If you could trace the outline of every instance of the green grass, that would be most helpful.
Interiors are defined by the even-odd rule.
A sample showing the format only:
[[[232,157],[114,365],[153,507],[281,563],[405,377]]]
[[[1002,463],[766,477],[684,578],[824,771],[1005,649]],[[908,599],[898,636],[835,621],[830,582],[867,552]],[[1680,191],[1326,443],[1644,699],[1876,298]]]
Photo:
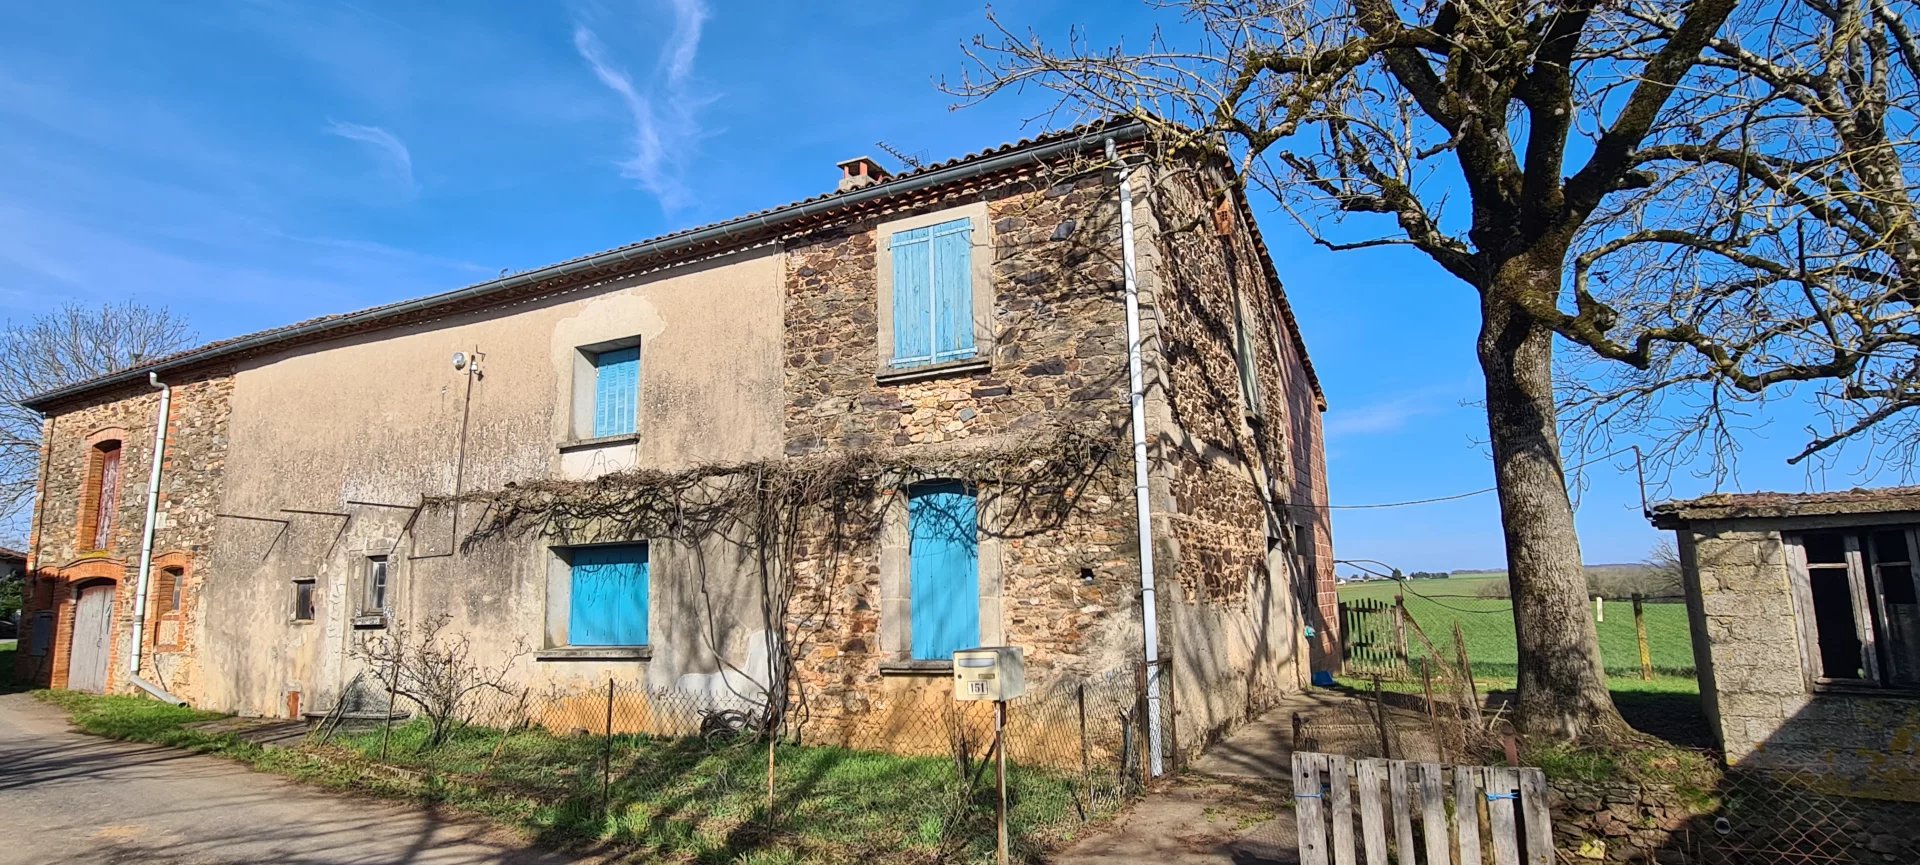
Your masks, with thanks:
[[[563,848],[605,844],[646,856],[646,861],[774,865],[865,860],[873,862],[991,861],[994,832],[991,770],[971,792],[956,780],[955,763],[946,757],[906,757],[834,748],[781,745],[775,753],[776,821],[766,818],[766,749],[764,744],[712,745],[697,740],[618,735],[611,743],[611,774],[602,779],[603,738],[467,728],[437,750],[419,752],[427,730],[419,721],[393,727],[385,764],[380,763],[381,730],[342,732],[325,748],[263,749],[228,733],[208,732],[197,723],[219,717],[138,697],[39,691],[36,696],[67,709],[78,728],[94,734],[221,754],[265,770],[324,785],[413,801],[446,804],[513,826],[544,845]],[[1074,803],[1077,775],[1010,766],[1011,825],[1016,857],[1031,862],[1081,824]],[[609,808],[601,809],[603,779],[608,784]]]
[[[1452,629],[1459,622],[1476,678],[1509,679],[1516,675],[1517,657],[1510,600],[1479,597],[1480,588],[1505,576],[1477,576],[1414,582],[1403,589],[1400,584],[1384,581],[1344,585],[1338,590],[1342,601],[1369,599],[1391,603],[1395,595],[1404,591],[1407,612],[1447,661],[1454,656]],[[1675,602],[1645,603],[1644,610],[1651,661],[1656,675],[1692,677],[1694,662],[1685,604]],[[1597,624],[1602,655],[1610,677],[1637,676],[1640,669],[1636,634],[1630,602],[1606,602],[1606,619]],[[1393,637],[1388,616],[1380,616],[1381,627],[1369,634],[1355,634],[1351,638],[1390,650]],[[1416,633],[1407,633],[1407,651],[1414,664],[1428,654]]]

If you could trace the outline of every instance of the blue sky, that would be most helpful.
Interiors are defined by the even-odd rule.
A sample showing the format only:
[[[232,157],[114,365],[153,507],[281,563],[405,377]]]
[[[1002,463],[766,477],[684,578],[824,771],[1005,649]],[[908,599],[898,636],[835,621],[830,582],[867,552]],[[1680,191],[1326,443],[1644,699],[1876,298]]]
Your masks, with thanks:
[[[933,82],[962,70],[961,43],[985,27],[984,6],[967,3],[737,3],[703,0],[547,4],[498,1],[417,5],[254,2],[9,4],[0,11],[0,247],[0,317],[20,318],[68,301],[97,302],[133,297],[184,313],[206,340],[425,294],[817,194],[833,186],[836,161],[889,145],[920,158],[942,159],[1041,131],[1022,122],[1044,106],[1014,98],[956,111]],[[1326,417],[1331,495],[1336,504],[1388,502],[1464,493],[1492,485],[1473,349],[1477,304],[1470,290],[1418,255],[1391,250],[1327,254],[1268,206],[1263,222],[1333,407]],[[1417,507],[1335,512],[1336,554],[1420,569],[1499,566],[1503,558],[1493,495]],[[1639,560],[1658,538],[1641,517],[1630,459],[1589,466],[1578,519],[1589,561]],[[1783,417],[1750,433],[1739,486],[1789,490],[1852,485],[1851,476],[1814,476],[1783,463],[1801,428]],[[1002,4],[999,15],[1057,38],[1094,5],[1053,0]],[[1094,40],[1144,32],[1151,19],[1131,3],[1101,4]],[[1695,495],[1713,484],[1681,472],[1661,493]]]

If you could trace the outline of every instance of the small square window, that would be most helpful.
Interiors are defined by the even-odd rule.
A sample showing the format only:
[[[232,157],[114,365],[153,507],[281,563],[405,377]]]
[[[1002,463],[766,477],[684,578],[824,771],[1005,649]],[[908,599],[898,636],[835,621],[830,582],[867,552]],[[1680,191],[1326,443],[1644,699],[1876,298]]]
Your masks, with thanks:
[[[1920,589],[1913,564],[1916,536],[1910,526],[1788,534],[1785,541],[1799,555],[1793,575],[1799,600],[1798,612],[1812,675],[1816,683],[1920,690]]]
[[[593,393],[593,419],[592,436],[599,437],[634,433],[637,427],[637,403],[640,359],[638,346],[599,352],[593,355],[594,376]]]
[[[895,232],[889,237],[892,292],[892,345],[890,367],[905,368],[974,358],[977,353],[974,312],[972,219],[964,217],[934,225]]]
[[[566,645],[576,647],[642,647],[648,645],[649,593],[649,557],[646,543],[575,548],[565,554],[569,572]]]
[[[367,556],[365,568],[363,601],[361,613],[366,614],[385,613],[388,609],[390,570],[390,564],[386,555]]]
[[[302,622],[314,620],[315,607],[314,592],[316,579],[309,577],[293,580],[294,598],[293,620]]]

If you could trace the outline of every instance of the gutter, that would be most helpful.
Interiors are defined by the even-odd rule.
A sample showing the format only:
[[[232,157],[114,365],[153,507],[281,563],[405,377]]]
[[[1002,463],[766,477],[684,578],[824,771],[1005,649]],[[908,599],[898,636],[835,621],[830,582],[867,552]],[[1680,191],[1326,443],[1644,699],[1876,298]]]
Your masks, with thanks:
[[[186,701],[165,691],[157,685],[137,675],[129,676],[133,683],[154,697],[169,704],[184,707],[189,705]]]
[[[1145,426],[1142,328],[1135,256],[1133,209],[1131,187],[1132,167],[1120,162],[1119,197],[1131,420],[1142,610],[1144,667],[1146,671],[1147,737],[1150,776],[1159,778],[1163,773],[1163,747],[1160,691],[1161,677],[1151,510],[1149,449]],[[1107,159],[1119,163],[1115,141],[1111,137],[1105,142]]]
[[[142,544],[137,574],[133,629],[133,643],[130,655],[129,676],[148,691],[170,699],[164,692],[140,679],[153,551],[156,528],[157,507],[170,418],[171,387],[159,380],[157,373],[149,371],[147,375],[150,386],[160,391],[146,501]]]
[[[837,194],[653,240],[423,298],[238,338],[224,344],[28,397],[20,405],[43,412],[56,405],[98,391],[135,384],[144,376],[172,373],[217,360],[236,357],[312,338],[317,338],[468,301],[476,301],[545,282],[652,258],[668,258],[723,240],[738,240],[737,235],[782,229],[823,214],[1039,162],[1090,148],[1097,134],[1107,141],[1128,143],[1146,138],[1146,126],[1135,119],[1102,129],[1088,129],[1059,140],[968,161]]]

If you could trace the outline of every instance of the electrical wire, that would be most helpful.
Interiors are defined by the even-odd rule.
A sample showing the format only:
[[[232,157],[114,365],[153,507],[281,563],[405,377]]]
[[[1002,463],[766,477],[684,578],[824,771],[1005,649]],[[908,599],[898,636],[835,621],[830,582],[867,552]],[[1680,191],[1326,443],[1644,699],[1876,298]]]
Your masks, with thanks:
[[[1308,507],[1331,510],[1384,509],[1437,503],[1464,499],[1496,491],[1498,486],[1491,486],[1486,488],[1445,496],[1397,502],[1354,504],[1295,505],[1299,507]],[[1563,472],[1573,472],[1622,454],[1632,452],[1634,448],[1628,447],[1595,457],[1563,470]]]

